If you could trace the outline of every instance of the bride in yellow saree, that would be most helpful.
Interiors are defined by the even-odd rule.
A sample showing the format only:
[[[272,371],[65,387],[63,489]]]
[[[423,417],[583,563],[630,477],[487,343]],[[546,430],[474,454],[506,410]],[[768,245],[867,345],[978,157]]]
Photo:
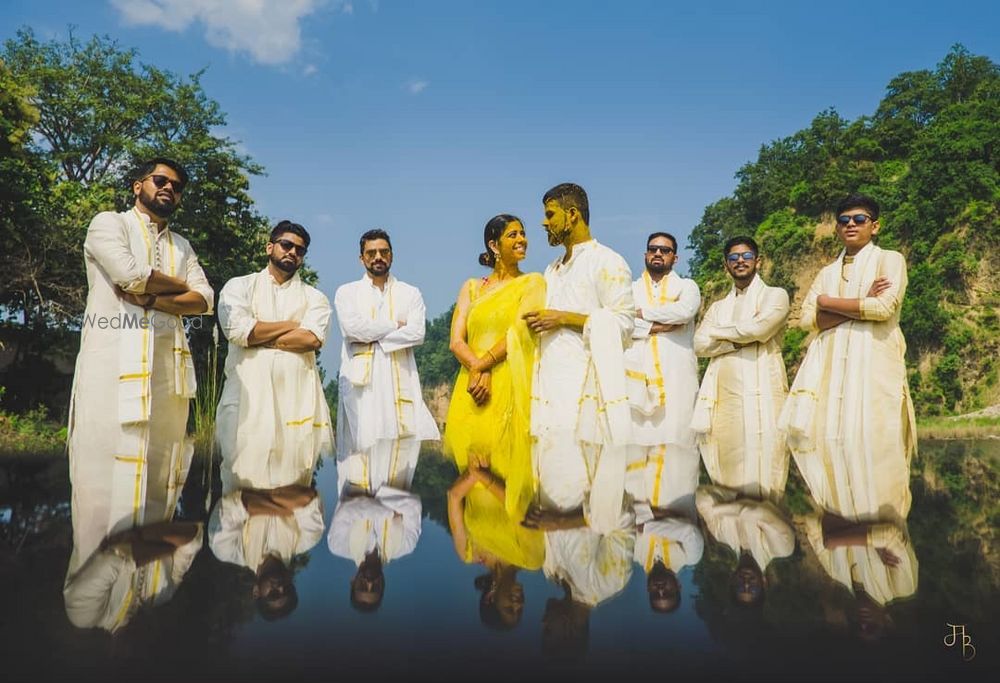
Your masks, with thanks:
[[[480,255],[480,263],[493,269],[488,277],[468,279],[460,291],[452,322],[451,349],[462,365],[452,393],[443,440],[445,452],[453,458],[462,474],[470,468],[487,470],[504,485],[504,509],[512,522],[520,523],[535,492],[532,472],[529,411],[532,371],[537,340],[522,320],[523,313],[544,308],[545,286],[542,276],[536,273],[523,274],[517,265],[526,255],[527,242],[522,222],[514,216],[502,214],[487,222],[483,236],[487,251]]]

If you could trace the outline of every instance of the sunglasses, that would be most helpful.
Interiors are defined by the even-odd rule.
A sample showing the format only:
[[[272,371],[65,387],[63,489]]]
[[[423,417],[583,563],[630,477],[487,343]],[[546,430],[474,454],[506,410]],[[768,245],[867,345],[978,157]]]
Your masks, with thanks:
[[[741,259],[745,261],[753,261],[756,257],[755,253],[751,251],[744,251],[746,252],[735,253],[731,253],[726,256],[727,260],[732,263],[735,263]]]
[[[306,246],[297,244],[287,239],[279,239],[272,242],[279,245],[286,252],[293,252],[301,257],[305,256],[308,248]]]
[[[364,256],[369,259],[373,259],[376,255],[380,256],[384,259],[388,259],[392,253],[390,248],[382,248],[378,249],[369,249],[364,252]]]
[[[147,179],[151,179],[153,183],[158,189],[162,189],[169,184],[173,191],[179,194],[183,193],[185,183],[180,180],[175,180],[164,175],[158,174],[152,174],[142,179],[143,182]]]
[[[872,217],[866,214],[860,213],[859,214],[849,215],[846,214],[838,216],[837,220],[840,225],[848,225],[852,220],[857,225],[863,225],[871,220],[873,221]]]
[[[675,252],[674,248],[667,246],[651,245],[653,246],[647,246],[647,253],[654,254],[659,252],[667,255],[671,254]]]

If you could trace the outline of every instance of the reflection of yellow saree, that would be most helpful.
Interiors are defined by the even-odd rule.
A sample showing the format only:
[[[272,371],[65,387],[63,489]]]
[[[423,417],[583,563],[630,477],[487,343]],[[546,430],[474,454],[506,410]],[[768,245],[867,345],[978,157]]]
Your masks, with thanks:
[[[465,497],[464,520],[468,535],[465,562],[469,563],[477,561],[484,552],[507,564],[529,570],[539,570],[544,563],[544,533],[536,529],[528,529],[509,516],[496,497],[484,488],[478,485]]]
[[[467,343],[476,356],[482,356],[500,340],[506,338],[507,358],[492,369],[490,400],[483,406],[477,406],[467,391],[469,374],[464,367],[460,370],[451,398],[443,440],[445,452],[453,457],[460,471],[467,470],[470,454],[481,453],[489,458],[491,472],[505,481],[507,514],[516,523],[522,519],[534,493],[531,463],[530,420],[529,410],[532,370],[536,341],[521,318],[524,312],[544,308],[545,288],[543,277],[536,273],[523,275],[485,293],[480,293],[481,281],[473,280],[470,285],[471,303],[467,319]]]

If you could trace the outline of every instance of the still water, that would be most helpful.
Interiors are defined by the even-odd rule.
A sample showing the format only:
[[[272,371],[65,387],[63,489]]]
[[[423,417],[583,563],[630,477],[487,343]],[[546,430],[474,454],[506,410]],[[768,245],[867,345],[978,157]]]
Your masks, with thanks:
[[[0,589],[5,680],[87,680],[125,674],[155,680],[291,680],[307,675],[364,677],[376,680],[403,675],[428,680],[614,680],[619,677],[666,680],[872,680],[996,680],[1000,563],[995,537],[998,520],[1000,441],[924,442],[910,482],[915,501],[907,524],[920,576],[915,595],[891,602],[882,615],[877,638],[859,638],[859,601],[825,572],[803,536],[806,500],[792,481],[785,505],[798,537],[793,555],[770,563],[764,608],[750,613],[734,604],[728,587],[738,557],[705,531],[705,550],[699,564],[680,569],[681,606],[667,615],[651,611],[642,567],[635,565],[624,591],[594,608],[578,627],[575,647],[554,655],[546,648],[543,623],[546,610],[563,597],[563,590],[538,572],[519,571],[525,597],[523,616],[513,629],[499,630],[481,621],[476,580],[484,567],[457,558],[447,526],[444,491],[455,474],[450,465],[432,451],[422,454],[413,487],[424,508],[420,536],[414,551],[385,565],[385,596],[378,610],[366,613],[351,606],[348,591],[355,564],[330,552],[325,532],[318,544],[292,562],[298,605],[290,614],[274,621],[262,618],[251,595],[254,578],[249,570],[217,560],[205,542],[169,602],[140,612],[113,636],[100,629],[76,629],[66,617],[62,587],[72,546],[65,464],[59,459],[43,470],[8,465],[0,495],[0,539]],[[316,483],[327,523],[337,505],[337,474],[331,461],[319,470]],[[205,491],[195,468],[181,503],[184,518],[205,521]]]

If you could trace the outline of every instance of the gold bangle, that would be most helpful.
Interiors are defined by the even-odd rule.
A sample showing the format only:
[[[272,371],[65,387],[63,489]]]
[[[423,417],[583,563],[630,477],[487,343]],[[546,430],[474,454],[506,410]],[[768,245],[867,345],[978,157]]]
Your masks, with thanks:
[[[486,353],[492,358],[493,362],[492,364],[495,365],[499,363],[499,361],[496,356],[495,356],[491,350],[487,350]]]

